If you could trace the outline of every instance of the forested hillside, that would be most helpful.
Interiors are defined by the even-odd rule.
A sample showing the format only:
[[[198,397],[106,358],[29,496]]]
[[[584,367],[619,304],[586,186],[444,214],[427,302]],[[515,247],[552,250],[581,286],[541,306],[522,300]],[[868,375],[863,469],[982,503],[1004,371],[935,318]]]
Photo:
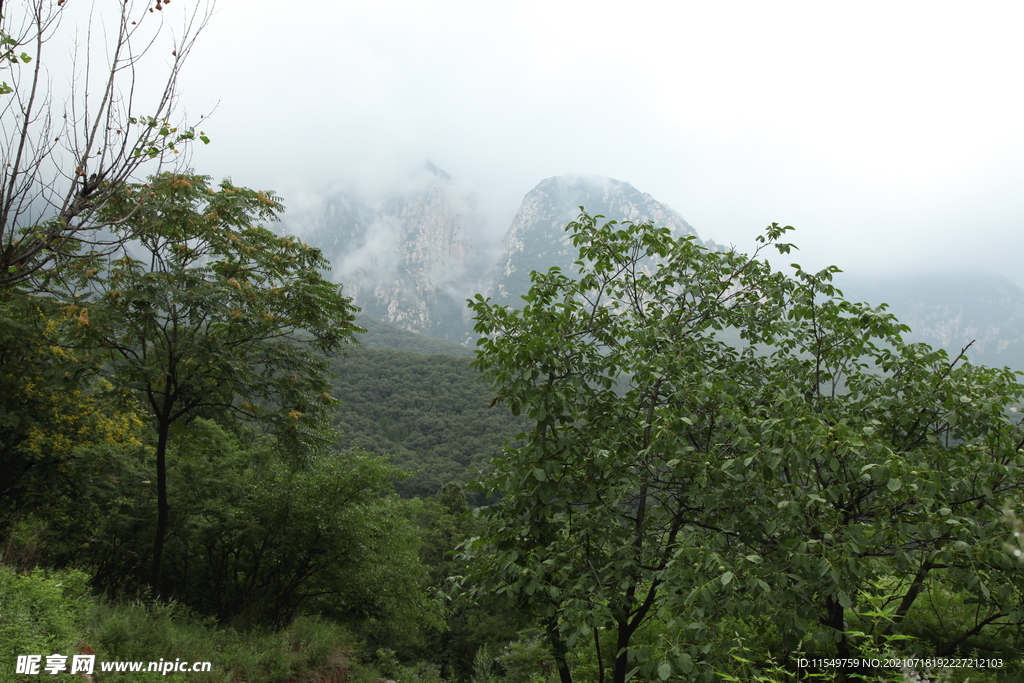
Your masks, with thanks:
[[[479,372],[470,367],[470,358],[447,355],[423,355],[414,352],[350,346],[343,357],[332,360],[331,369],[334,373],[332,394],[340,401],[335,420],[342,433],[342,446],[358,446],[370,452],[388,456],[393,464],[408,472],[408,477],[395,481],[396,490],[403,496],[433,496],[447,481],[466,483],[500,453],[504,443],[514,439],[527,425],[524,419],[514,417],[503,404],[490,405],[495,396],[487,384],[479,381]],[[381,342],[372,338],[363,343],[367,345]],[[432,348],[434,340],[427,339],[426,348]]]
[[[366,331],[357,334],[356,338],[363,347],[415,353],[421,355],[433,355],[437,354],[469,358],[474,356],[472,349],[454,342],[418,334],[360,314],[357,318],[358,325]]]

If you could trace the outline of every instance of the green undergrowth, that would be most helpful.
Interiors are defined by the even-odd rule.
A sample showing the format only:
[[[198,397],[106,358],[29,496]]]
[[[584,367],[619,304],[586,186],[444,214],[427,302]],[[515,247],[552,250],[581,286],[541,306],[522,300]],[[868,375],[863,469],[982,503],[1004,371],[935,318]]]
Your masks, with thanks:
[[[156,601],[106,602],[89,594],[86,574],[76,571],[35,571],[19,573],[9,566],[0,565],[0,683],[19,683],[27,677],[16,674],[17,655],[43,655],[59,654],[69,657],[78,653],[96,653],[94,680],[130,682],[160,680],[202,683],[336,683],[361,679],[356,661],[357,644],[346,628],[318,618],[299,617],[281,631],[237,630],[197,616],[179,604]],[[209,673],[101,672],[101,662],[134,661],[160,661],[211,662]],[[65,673],[55,676],[43,674],[49,680],[82,680]]]

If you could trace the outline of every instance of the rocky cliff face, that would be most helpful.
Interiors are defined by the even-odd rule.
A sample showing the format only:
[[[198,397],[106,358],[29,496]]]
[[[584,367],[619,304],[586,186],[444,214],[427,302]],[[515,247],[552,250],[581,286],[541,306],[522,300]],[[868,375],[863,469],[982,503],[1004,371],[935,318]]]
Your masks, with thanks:
[[[668,227],[677,235],[696,235],[696,231],[675,211],[625,182],[598,176],[561,176],[545,179],[526,195],[503,241],[504,252],[498,263],[490,270],[481,290],[498,302],[513,304],[530,288],[529,275],[534,270],[544,271],[555,265],[568,272],[578,255],[564,228],[579,216],[581,205],[591,215],[602,215],[608,220],[641,222],[650,221],[661,227]]]
[[[471,196],[461,190],[446,173],[430,164],[410,178],[404,188],[376,194],[349,187],[329,195],[320,210],[296,228],[306,241],[321,248],[333,265],[333,280],[343,283],[347,293],[366,315],[392,323],[402,328],[432,336],[462,341],[464,301],[469,284],[480,277],[472,233],[479,229],[479,220]]]

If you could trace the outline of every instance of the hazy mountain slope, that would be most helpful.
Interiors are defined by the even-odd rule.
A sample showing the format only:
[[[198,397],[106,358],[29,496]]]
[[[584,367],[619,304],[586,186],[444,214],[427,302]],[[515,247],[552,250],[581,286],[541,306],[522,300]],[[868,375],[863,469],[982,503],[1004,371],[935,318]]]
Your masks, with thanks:
[[[869,278],[844,273],[835,280],[847,297],[877,305],[887,302],[890,311],[902,322],[910,326],[913,332],[905,337],[907,341],[919,341],[944,348],[953,356],[973,341],[966,355],[973,363],[1024,370],[1024,291],[1002,276],[983,273],[960,273],[893,275]]]
[[[429,164],[387,191],[367,191],[353,184],[325,196],[321,207],[307,215],[288,218],[285,229],[297,232],[305,241],[320,248],[333,265],[332,278],[341,283],[365,315],[435,337],[463,340],[465,298],[471,283],[479,279],[480,271],[471,234],[479,229],[471,195],[460,190],[446,173]]]
[[[312,215],[290,219],[285,229],[297,231],[304,240],[322,249],[334,267],[333,278],[342,283],[366,316],[412,331],[469,345],[475,337],[465,300],[480,292],[513,303],[529,289],[529,272],[554,266],[569,267],[577,256],[563,228],[579,215],[579,206],[614,221],[652,221],[685,236],[697,234],[678,213],[627,183],[597,176],[565,176],[546,179],[526,195],[504,238],[502,256],[497,260],[476,248],[488,219],[479,214],[470,195],[443,171],[429,164],[410,178],[381,193],[366,192],[353,185],[330,194]]]
[[[445,355],[465,357],[474,357],[474,350],[454,342],[408,331],[395,325],[361,315],[356,320],[357,325],[367,330],[367,332],[356,336],[363,347],[415,353],[421,355]]]

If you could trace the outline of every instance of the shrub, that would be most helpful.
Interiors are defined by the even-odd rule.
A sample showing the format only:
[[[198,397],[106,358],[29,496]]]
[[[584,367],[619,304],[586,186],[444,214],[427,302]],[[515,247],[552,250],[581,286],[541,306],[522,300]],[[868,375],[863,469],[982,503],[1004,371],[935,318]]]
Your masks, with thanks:
[[[0,564],[0,683],[14,683],[16,659],[19,655],[47,655],[55,653],[66,654],[76,652],[84,623],[94,604],[87,591],[88,578],[84,573],[72,570],[49,572],[38,570],[19,574],[10,567]]]

